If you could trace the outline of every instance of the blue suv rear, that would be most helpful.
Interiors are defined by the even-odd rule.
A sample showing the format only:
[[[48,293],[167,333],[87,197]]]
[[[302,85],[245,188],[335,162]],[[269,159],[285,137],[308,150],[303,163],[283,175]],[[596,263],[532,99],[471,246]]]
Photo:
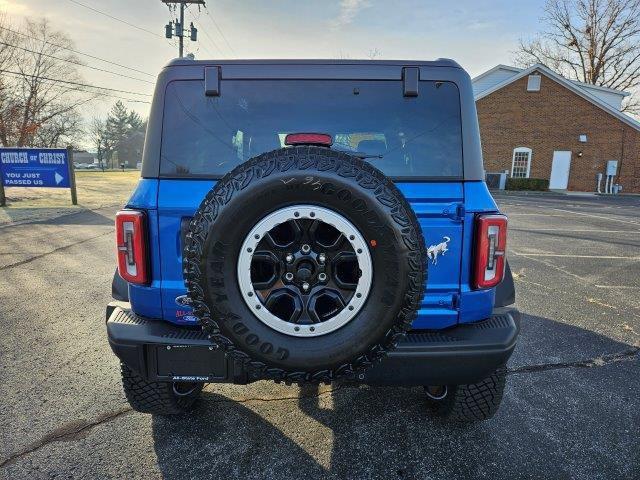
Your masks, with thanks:
[[[117,216],[118,269],[113,284],[114,301],[107,308],[107,331],[113,351],[121,359],[124,391],[135,410],[159,414],[180,413],[191,408],[205,383],[225,382],[243,384],[263,379],[294,383],[346,381],[371,384],[425,387],[427,408],[454,421],[483,420],[493,415],[501,402],[506,366],[518,334],[518,311],[508,306],[514,302],[513,284],[505,256],[507,220],[499,211],[485,184],[476,111],[469,75],[453,61],[174,61],[164,68],[158,78],[146,136],[141,179],[127,205]]]

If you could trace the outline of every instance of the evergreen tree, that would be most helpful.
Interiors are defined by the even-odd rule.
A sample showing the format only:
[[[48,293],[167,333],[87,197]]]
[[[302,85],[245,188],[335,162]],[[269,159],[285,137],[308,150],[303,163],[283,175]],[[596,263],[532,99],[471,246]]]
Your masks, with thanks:
[[[126,106],[120,101],[117,101],[110,110],[105,125],[105,134],[106,142],[109,146],[109,151],[106,153],[112,168],[118,168],[119,164],[115,164],[115,157],[119,163],[124,163],[131,167],[135,167],[136,163],[141,160],[142,147],[144,141],[145,123],[137,112],[127,110]]]

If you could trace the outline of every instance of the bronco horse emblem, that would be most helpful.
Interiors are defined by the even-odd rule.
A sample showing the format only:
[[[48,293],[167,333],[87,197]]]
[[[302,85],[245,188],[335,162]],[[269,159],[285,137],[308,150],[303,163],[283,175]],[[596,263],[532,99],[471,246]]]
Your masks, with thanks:
[[[427,251],[427,255],[434,265],[438,264],[437,263],[437,259],[438,255],[444,255],[448,250],[447,246],[451,239],[447,236],[443,236],[443,241],[436,245],[432,245],[428,247]]]

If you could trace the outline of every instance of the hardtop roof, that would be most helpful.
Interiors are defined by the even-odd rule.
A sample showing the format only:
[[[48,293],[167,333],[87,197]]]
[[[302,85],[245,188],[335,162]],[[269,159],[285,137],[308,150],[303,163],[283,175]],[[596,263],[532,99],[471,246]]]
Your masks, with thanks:
[[[457,62],[451,59],[441,58],[433,60],[375,60],[363,59],[359,60],[347,59],[227,59],[193,60],[186,58],[175,58],[165,65],[165,67],[224,65],[330,65],[334,66],[339,65],[378,65],[401,66],[413,66],[436,67],[462,68]]]

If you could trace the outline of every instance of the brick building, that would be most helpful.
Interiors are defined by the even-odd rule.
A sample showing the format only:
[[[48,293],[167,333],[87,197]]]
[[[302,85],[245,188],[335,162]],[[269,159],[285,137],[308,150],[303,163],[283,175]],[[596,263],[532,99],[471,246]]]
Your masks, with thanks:
[[[605,175],[608,161],[617,161],[615,182],[623,186],[623,192],[640,193],[640,123],[620,111],[621,102],[628,93],[569,80],[560,76],[543,65],[535,65],[525,70],[499,65],[473,79],[474,90],[481,133],[484,161],[487,172],[508,171],[509,176],[550,179],[550,188],[560,190],[595,191],[597,187],[597,173]],[[604,190],[605,177],[601,182]]]

